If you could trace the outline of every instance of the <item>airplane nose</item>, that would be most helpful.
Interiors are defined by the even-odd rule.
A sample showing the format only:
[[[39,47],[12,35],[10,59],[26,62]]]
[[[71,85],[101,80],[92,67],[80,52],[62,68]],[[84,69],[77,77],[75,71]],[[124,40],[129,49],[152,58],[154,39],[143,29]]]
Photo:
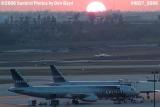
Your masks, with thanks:
[[[8,91],[12,92],[11,88],[10,90],[9,88]]]
[[[8,91],[13,92],[13,88],[9,88]]]
[[[136,91],[135,94],[135,96],[139,96],[140,93]]]
[[[131,92],[133,96],[138,96],[139,95],[139,91],[138,93],[136,89],[132,89],[132,92]]]

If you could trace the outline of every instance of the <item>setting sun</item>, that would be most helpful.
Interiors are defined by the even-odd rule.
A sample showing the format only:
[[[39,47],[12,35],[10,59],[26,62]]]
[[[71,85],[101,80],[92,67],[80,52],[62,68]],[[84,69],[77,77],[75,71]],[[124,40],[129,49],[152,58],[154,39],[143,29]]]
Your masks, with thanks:
[[[90,5],[89,3],[86,9],[87,12],[102,12],[106,11],[106,7],[105,6],[102,2],[97,1],[93,1],[95,2],[91,2]]]

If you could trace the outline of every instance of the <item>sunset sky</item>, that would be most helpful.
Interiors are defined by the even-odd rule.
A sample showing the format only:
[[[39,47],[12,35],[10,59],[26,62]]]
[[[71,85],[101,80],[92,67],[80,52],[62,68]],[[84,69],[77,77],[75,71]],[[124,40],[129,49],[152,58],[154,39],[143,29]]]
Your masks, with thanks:
[[[107,10],[113,10],[130,11],[159,11],[160,9],[160,0],[0,0],[0,11],[38,11],[36,10],[43,11],[47,10],[52,11],[86,11],[86,7],[92,2],[94,1],[98,1],[102,2],[105,6]],[[58,2],[62,2],[66,1],[70,3],[68,6],[64,5],[65,4],[61,5],[55,4],[53,6],[49,5],[44,6],[35,4],[34,5],[32,4],[28,5],[23,5],[21,6],[13,3],[13,6],[9,5],[10,4],[6,4],[5,5],[6,1],[12,1],[17,3],[18,1],[22,2],[30,2],[37,1],[37,3],[43,1],[41,2],[46,2],[48,3],[49,1],[53,3]],[[141,1],[141,3],[137,5],[137,2],[134,1]]]

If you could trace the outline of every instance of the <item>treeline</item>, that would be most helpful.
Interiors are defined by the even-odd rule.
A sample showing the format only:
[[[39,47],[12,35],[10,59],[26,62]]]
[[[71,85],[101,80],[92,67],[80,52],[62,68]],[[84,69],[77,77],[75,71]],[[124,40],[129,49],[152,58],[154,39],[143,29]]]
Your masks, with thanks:
[[[76,13],[66,21],[57,21],[56,17],[52,16],[54,15],[49,16],[37,15],[32,17],[27,15],[25,16],[21,16],[17,17],[13,16],[9,16],[4,22],[0,24],[0,45],[3,46],[15,45],[28,46],[34,46],[53,45],[57,44],[66,46],[65,45],[65,43],[72,43],[81,42],[83,46],[83,42],[90,42],[90,41],[94,42],[101,41],[105,41],[109,43],[124,42],[140,42],[144,43],[149,42],[153,43],[154,42],[160,42],[160,23],[159,21],[150,23],[151,22],[135,22],[137,23],[131,22],[126,22],[121,14],[116,14],[99,16],[101,15],[96,16],[95,14],[88,14],[87,19],[85,20],[80,20],[80,14]]]

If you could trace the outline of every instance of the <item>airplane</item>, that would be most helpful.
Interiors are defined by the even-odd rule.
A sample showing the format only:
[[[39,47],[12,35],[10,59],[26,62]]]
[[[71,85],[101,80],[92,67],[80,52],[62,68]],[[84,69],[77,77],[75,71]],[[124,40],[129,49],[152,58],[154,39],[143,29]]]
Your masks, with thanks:
[[[133,98],[138,95],[138,94],[134,88],[130,86],[124,85],[68,85],[50,86],[30,86],[23,78],[15,69],[11,69],[10,71],[13,79],[14,81],[14,87],[10,87],[8,90],[8,91],[20,94],[36,97],[44,98],[52,101],[56,103],[54,104],[59,104],[59,100],[56,100],[62,98],[67,98],[72,99],[72,103],[75,104],[79,104],[79,100],[89,102],[95,102],[103,98],[111,98],[120,102],[123,101],[125,100],[123,99],[128,99]]]
[[[131,86],[132,85],[131,82],[123,82],[123,80],[113,81],[67,81],[61,73],[61,72],[58,71],[54,65],[50,65],[50,67],[53,79],[53,82],[52,82],[46,85],[52,85],[50,86],[55,85],[100,85],[98,84],[105,85],[126,85]]]
[[[160,90],[158,90],[158,89],[154,91],[153,88],[153,84],[152,82],[154,81],[140,81],[136,82],[136,85],[135,83],[127,82],[123,82],[122,80],[114,81],[67,81],[61,73],[61,72],[58,71],[54,65],[50,65],[52,75],[53,79],[53,82],[52,82],[47,85],[52,85],[50,86],[55,85],[96,85],[100,84],[107,85],[126,85],[130,86],[133,85],[139,93],[143,93],[147,95],[147,98],[149,98],[149,94],[152,93],[156,92],[160,92]],[[159,85],[157,81],[157,87],[160,87],[160,83]],[[144,83],[146,86],[148,87],[144,87]]]

